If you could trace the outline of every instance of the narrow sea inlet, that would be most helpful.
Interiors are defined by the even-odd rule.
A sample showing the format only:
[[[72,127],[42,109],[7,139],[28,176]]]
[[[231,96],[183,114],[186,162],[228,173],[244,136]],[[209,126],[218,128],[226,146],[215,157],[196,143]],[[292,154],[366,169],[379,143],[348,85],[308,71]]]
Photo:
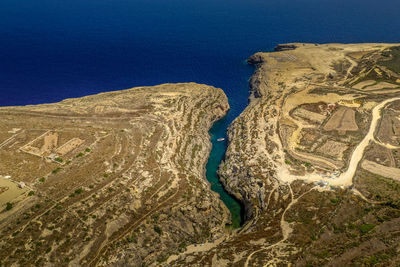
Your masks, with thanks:
[[[239,228],[244,222],[244,209],[239,201],[227,192],[220,181],[217,173],[220,163],[224,159],[227,148],[227,131],[232,122],[239,116],[248,105],[249,89],[249,78],[253,75],[254,67],[248,64],[245,56],[242,59],[237,61],[234,65],[240,75],[236,76],[235,79],[230,79],[226,80],[227,84],[222,88],[227,96],[230,105],[230,109],[225,117],[214,123],[213,127],[209,131],[211,137],[212,147],[206,167],[206,179],[210,182],[212,190],[218,193],[221,199],[229,210],[231,214],[233,228]]]
[[[210,132],[212,144],[212,148],[206,168],[206,176],[211,185],[211,189],[219,194],[220,198],[228,208],[231,214],[233,228],[239,228],[243,222],[243,211],[241,203],[227,192],[220,181],[217,172],[220,164],[224,157],[226,150],[227,146],[227,142],[226,137],[227,128],[231,122],[230,118],[233,117],[228,115],[215,123],[211,129]],[[226,138],[222,142],[217,140],[221,138]]]

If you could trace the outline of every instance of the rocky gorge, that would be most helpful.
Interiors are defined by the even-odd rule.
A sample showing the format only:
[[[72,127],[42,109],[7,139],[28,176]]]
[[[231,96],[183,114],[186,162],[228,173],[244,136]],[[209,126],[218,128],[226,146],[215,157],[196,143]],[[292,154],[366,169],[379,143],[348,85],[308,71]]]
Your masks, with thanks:
[[[227,150],[217,172],[226,191],[242,203],[244,210],[244,225],[232,230],[229,211],[207,181],[205,168],[211,149],[209,130],[215,122],[224,117],[229,109],[228,99],[221,89],[193,83],[159,85],[106,93],[44,105],[0,108],[0,157],[0,178],[14,183],[17,194],[4,201],[0,215],[1,259],[3,265],[120,266],[299,266],[398,265],[400,205],[399,189],[400,147],[400,53],[399,44],[313,44],[293,43],[278,45],[274,52],[253,54],[247,62],[257,67],[250,81],[249,105],[230,125],[227,134]],[[10,190],[4,187],[0,192]]]
[[[277,46],[274,53],[257,53],[249,58],[248,63],[256,65],[256,70],[250,81],[251,96],[249,105],[228,129],[229,144],[224,160],[219,169],[220,178],[226,189],[244,204],[246,221],[242,227],[222,242],[206,251],[187,254],[173,264],[196,266],[339,266],[357,264],[389,264],[394,267],[399,261],[397,254],[400,242],[395,233],[398,229],[395,225],[399,219],[397,179],[385,177],[368,160],[375,153],[396,153],[397,146],[387,146],[380,139],[390,140],[382,131],[396,139],[396,118],[390,122],[393,126],[381,124],[373,132],[380,135],[367,144],[365,155],[360,155],[358,147],[366,144],[360,141],[368,134],[374,107],[382,107],[381,114],[397,109],[400,90],[398,44],[305,44],[296,43]],[[352,158],[360,156],[367,163],[356,166],[348,164],[354,164]],[[395,158],[391,166],[394,172],[398,166]],[[387,162],[386,155],[374,162]],[[394,126],[392,134],[382,129]]]

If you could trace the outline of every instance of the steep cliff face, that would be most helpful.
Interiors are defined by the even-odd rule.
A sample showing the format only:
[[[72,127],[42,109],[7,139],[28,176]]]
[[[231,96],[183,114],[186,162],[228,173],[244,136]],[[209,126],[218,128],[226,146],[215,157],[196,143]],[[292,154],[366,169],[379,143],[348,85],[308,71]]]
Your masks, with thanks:
[[[229,218],[227,209],[211,189],[205,178],[205,167],[211,147],[208,131],[214,122],[224,116],[229,108],[227,99],[222,90],[209,86],[190,83],[186,84],[168,84],[151,87],[143,87],[66,100],[59,103],[33,106],[0,108],[0,159],[0,173],[14,186],[1,195],[0,232],[0,264],[77,266],[112,265],[129,265],[133,266],[158,265],[165,261],[169,255],[179,253],[188,245],[212,240],[224,235]],[[5,210],[6,202],[11,203],[12,209]],[[17,183],[23,184],[25,189],[18,189]],[[1,177],[0,186],[7,180]]]
[[[256,65],[256,70],[250,82],[251,93],[250,104],[228,129],[229,144],[224,162],[220,166],[219,174],[226,188],[245,204],[247,221],[241,229],[223,242],[202,253],[190,253],[179,259],[175,264],[201,266],[286,266],[290,264],[298,266],[339,266],[399,263],[400,259],[395,252],[399,249],[400,240],[394,233],[400,229],[396,224],[399,219],[399,181],[393,175],[399,167],[395,134],[400,124],[397,116],[400,105],[400,56],[397,44],[355,44],[351,45],[335,44],[318,45],[312,44],[288,44],[278,46],[274,53],[258,53],[249,58],[249,63]]]
[[[275,177],[276,167],[276,155],[272,152],[279,149],[278,144],[271,136],[277,131],[276,118],[279,112],[278,108],[282,98],[282,89],[274,83],[274,79],[269,68],[273,68],[275,62],[269,62],[265,55],[259,53],[249,58],[248,62],[256,67],[255,72],[251,79],[249,84],[251,93],[249,106],[245,110],[232,124],[229,128],[228,132],[229,144],[223,166],[219,172],[221,180],[227,190],[233,194],[245,204],[245,218],[248,222],[255,218],[260,211],[265,207],[265,194],[273,189],[278,184]]]

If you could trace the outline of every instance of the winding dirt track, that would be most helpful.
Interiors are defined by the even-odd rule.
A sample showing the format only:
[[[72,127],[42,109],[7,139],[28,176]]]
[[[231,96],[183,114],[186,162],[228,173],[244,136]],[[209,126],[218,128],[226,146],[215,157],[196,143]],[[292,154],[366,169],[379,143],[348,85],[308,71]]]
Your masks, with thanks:
[[[357,146],[353,152],[350,160],[348,169],[344,172],[337,178],[328,180],[329,184],[335,186],[351,186],[353,183],[353,178],[359,164],[363,157],[365,149],[371,141],[375,141],[375,137],[374,137],[378,123],[381,118],[381,112],[384,107],[389,103],[400,100],[400,97],[395,97],[381,102],[373,108],[372,113],[372,118],[368,133],[367,133],[363,139]],[[278,167],[278,175],[280,180],[289,182],[293,181],[297,179],[305,180],[311,182],[319,181],[324,178],[320,174],[314,173],[308,174],[304,176],[299,176],[291,174],[285,166]]]
[[[280,222],[282,234],[282,239],[277,242],[267,246],[254,251],[250,254],[247,257],[245,262],[244,267],[248,267],[250,261],[253,255],[254,255],[259,252],[273,248],[282,244],[288,239],[290,235],[293,230],[290,225],[290,223],[285,220],[285,216],[287,212],[293,205],[297,203],[299,199],[313,190],[317,189],[317,187],[316,186],[305,192],[298,197],[294,199],[294,195],[291,187],[290,184],[288,185],[290,192],[291,201],[287,206],[282,214]]]
[[[378,123],[382,116],[381,113],[382,109],[389,103],[400,100],[400,96],[383,101],[374,107],[372,111],[372,119],[369,130],[365,137],[357,146],[352,155],[347,171],[338,177],[338,179],[332,180],[331,184],[340,185],[351,185],[353,177],[362,158],[364,154],[366,148],[370,142],[375,140],[374,136]],[[294,204],[303,196],[312,190],[317,188],[315,187],[304,193],[296,199],[293,198],[293,193],[291,188],[289,184],[292,201],[286,208],[282,215],[281,222],[281,228],[283,236],[281,240],[271,245],[256,250],[249,254],[245,262],[244,266],[247,267],[253,255],[259,252],[267,250],[272,248],[278,245],[283,243],[290,236],[291,230],[289,223],[285,221],[284,217],[286,213],[290,208]],[[371,203],[373,202],[368,200],[357,190],[354,192],[368,202]],[[316,173],[311,176],[318,176]]]
[[[362,158],[364,154],[365,148],[369,145],[370,141],[374,140],[374,134],[378,125],[378,121],[380,120],[381,116],[381,111],[388,103],[400,100],[400,97],[388,99],[383,101],[373,108],[372,113],[372,119],[369,130],[364,138],[357,146],[353,152],[351,158],[348,169],[341,175],[340,175],[338,179],[334,180],[333,184],[350,185],[352,184],[352,180],[357,169],[358,165]]]

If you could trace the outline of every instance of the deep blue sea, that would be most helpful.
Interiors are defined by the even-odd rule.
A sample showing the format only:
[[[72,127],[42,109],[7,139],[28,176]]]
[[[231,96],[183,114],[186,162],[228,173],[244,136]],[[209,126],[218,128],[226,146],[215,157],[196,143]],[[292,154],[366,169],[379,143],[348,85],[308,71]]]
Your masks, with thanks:
[[[215,175],[215,169],[224,153],[225,143],[214,140],[225,135],[226,127],[247,105],[248,81],[253,69],[245,64],[247,57],[258,51],[271,51],[276,44],[290,42],[314,42],[318,43],[333,42],[400,42],[399,0],[203,0],[6,0],[0,0],[0,106],[34,104],[53,102],[72,97],[77,97],[100,92],[170,82],[199,82],[222,88],[228,96],[232,108],[226,119],[215,125],[211,132],[214,146],[207,169],[207,175],[215,190],[219,190],[232,210],[239,207],[222,190]]]

